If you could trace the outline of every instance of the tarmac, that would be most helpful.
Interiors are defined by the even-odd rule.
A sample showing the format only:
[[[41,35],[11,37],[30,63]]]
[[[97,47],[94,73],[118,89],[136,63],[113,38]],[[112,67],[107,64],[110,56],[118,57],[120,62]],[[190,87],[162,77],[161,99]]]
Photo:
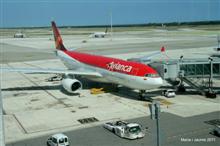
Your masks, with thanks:
[[[206,120],[214,119],[219,116],[219,112],[214,112],[206,114],[199,115],[191,117],[183,117],[164,112],[160,113],[161,137],[161,145],[166,146],[216,146],[220,145],[220,139],[212,134],[213,126],[205,123]],[[106,129],[101,125],[70,131],[64,132],[69,138],[71,145],[75,146],[112,146],[112,145],[116,146],[120,145],[121,146],[140,146],[149,145],[151,146],[156,145],[156,121],[151,120],[149,116],[144,116],[146,117],[141,117],[133,119],[127,120],[129,122],[137,122],[143,126],[143,128],[147,128],[145,131],[145,137],[141,139],[133,140],[124,139],[119,137]],[[21,141],[14,143],[7,144],[7,146],[37,146],[42,145],[40,146],[46,145],[46,141],[49,135],[44,135],[46,136],[41,136],[34,139],[29,139]]]
[[[5,140],[7,144],[20,145],[34,145],[34,141],[37,140],[39,145],[45,143],[47,136],[58,132],[63,132],[68,133],[71,139],[76,139],[76,145],[100,145],[104,143],[107,145],[114,145],[116,141],[122,145],[144,145],[143,139],[136,143],[123,140],[107,139],[113,133],[108,133],[104,130],[99,130],[102,124],[109,121],[122,120],[131,120],[143,122],[146,117],[149,119],[150,112],[148,106],[151,103],[147,100],[143,101],[138,100],[138,92],[120,86],[119,92],[113,91],[95,95],[90,94],[90,88],[106,86],[111,88],[111,85],[104,85],[85,80],[81,80],[83,84],[83,90],[79,90],[79,94],[68,94],[62,88],[59,81],[49,82],[48,79],[56,74],[26,74],[14,72],[1,72],[1,84],[3,99],[5,131]],[[220,32],[206,31],[200,31],[195,29],[168,31],[164,32],[158,29],[154,29],[146,31],[136,31],[116,32],[112,38],[108,37],[103,39],[88,38],[88,36],[82,35],[64,35],[63,40],[67,48],[75,49],[79,51],[125,59],[143,56],[159,50],[161,46],[165,46],[167,50],[167,55],[171,58],[179,58],[182,54],[186,58],[208,58],[209,54],[215,53],[213,49],[216,45],[216,33]],[[6,37],[0,39],[1,52],[0,54],[2,66],[11,67],[25,67],[30,68],[34,67],[45,68],[65,68],[64,64],[54,55],[54,43],[50,36],[39,36],[34,37],[18,39]],[[161,95],[161,89],[148,90],[148,97],[162,101],[162,110],[164,117],[170,117],[166,122],[172,123],[173,127],[163,127],[174,129],[173,137],[179,133],[186,133],[197,123],[193,120],[188,122],[180,128],[180,131],[176,130],[180,121],[188,121],[183,119],[198,117],[205,118],[220,118],[220,99],[219,94],[216,99],[209,99],[194,92],[183,94],[179,94],[174,98],[166,98]],[[81,124],[78,120],[95,117],[98,121],[85,124]],[[85,139],[83,144],[80,140],[89,128],[90,132],[85,136],[89,137],[100,131],[100,135]],[[91,138],[96,138],[106,133],[103,143],[100,144],[98,139],[91,142]],[[206,133],[212,128],[210,127],[201,133],[207,139],[210,135]],[[215,79],[215,85],[220,88],[220,80]],[[176,145],[176,139],[175,137],[168,145]],[[165,88],[173,88],[165,83]],[[181,119],[177,121],[171,121],[177,117]],[[153,142],[151,136],[146,139]],[[86,43],[81,42],[86,39]],[[188,131],[184,131],[188,126]],[[215,141],[214,145],[219,145]],[[147,123],[153,123],[147,120]],[[195,138],[198,135],[194,133]]]

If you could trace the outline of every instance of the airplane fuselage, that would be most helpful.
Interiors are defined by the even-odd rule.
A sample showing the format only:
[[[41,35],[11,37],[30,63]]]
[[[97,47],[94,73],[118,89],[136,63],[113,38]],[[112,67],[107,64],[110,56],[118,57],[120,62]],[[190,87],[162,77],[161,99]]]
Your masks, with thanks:
[[[139,63],[127,61],[119,59],[101,56],[88,54],[84,53],[80,53],[75,51],[59,51],[58,49],[57,54],[61,59],[64,63],[67,68],[71,70],[77,70],[84,71],[82,70],[99,72],[102,76],[103,77],[89,77],[90,80],[94,80],[94,81],[110,83],[118,84],[131,88],[141,90],[145,90],[157,87],[162,85],[162,79],[158,75],[156,71],[150,67],[146,65]]]
[[[94,33],[89,36],[96,38],[103,38],[108,34],[104,32],[96,32]]]

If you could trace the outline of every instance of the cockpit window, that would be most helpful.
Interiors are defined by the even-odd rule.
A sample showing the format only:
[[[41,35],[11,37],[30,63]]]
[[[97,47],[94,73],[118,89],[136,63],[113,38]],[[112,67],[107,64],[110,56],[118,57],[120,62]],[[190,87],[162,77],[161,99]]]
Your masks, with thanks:
[[[157,74],[145,74],[145,77],[159,77],[159,75]]]

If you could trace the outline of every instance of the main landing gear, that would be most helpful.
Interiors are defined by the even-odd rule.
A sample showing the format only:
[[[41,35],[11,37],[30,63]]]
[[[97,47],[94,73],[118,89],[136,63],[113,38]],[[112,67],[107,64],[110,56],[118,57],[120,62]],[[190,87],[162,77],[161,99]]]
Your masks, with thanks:
[[[146,91],[144,90],[140,90],[139,92],[139,96],[140,98],[139,99],[143,101],[144,100],[145,100]]]

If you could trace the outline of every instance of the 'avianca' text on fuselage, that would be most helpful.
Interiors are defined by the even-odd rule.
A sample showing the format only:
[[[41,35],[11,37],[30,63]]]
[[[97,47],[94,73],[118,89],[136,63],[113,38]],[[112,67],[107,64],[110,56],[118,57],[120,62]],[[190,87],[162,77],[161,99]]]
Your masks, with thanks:
[[[132,68],[132,66],[120,64],[119,62],[115,63],[113,60],[111,63],[107,64],[108,69],[115,71],[113,70],[115,70],[123,72],[127,72],[127,73],[131,72]]]

